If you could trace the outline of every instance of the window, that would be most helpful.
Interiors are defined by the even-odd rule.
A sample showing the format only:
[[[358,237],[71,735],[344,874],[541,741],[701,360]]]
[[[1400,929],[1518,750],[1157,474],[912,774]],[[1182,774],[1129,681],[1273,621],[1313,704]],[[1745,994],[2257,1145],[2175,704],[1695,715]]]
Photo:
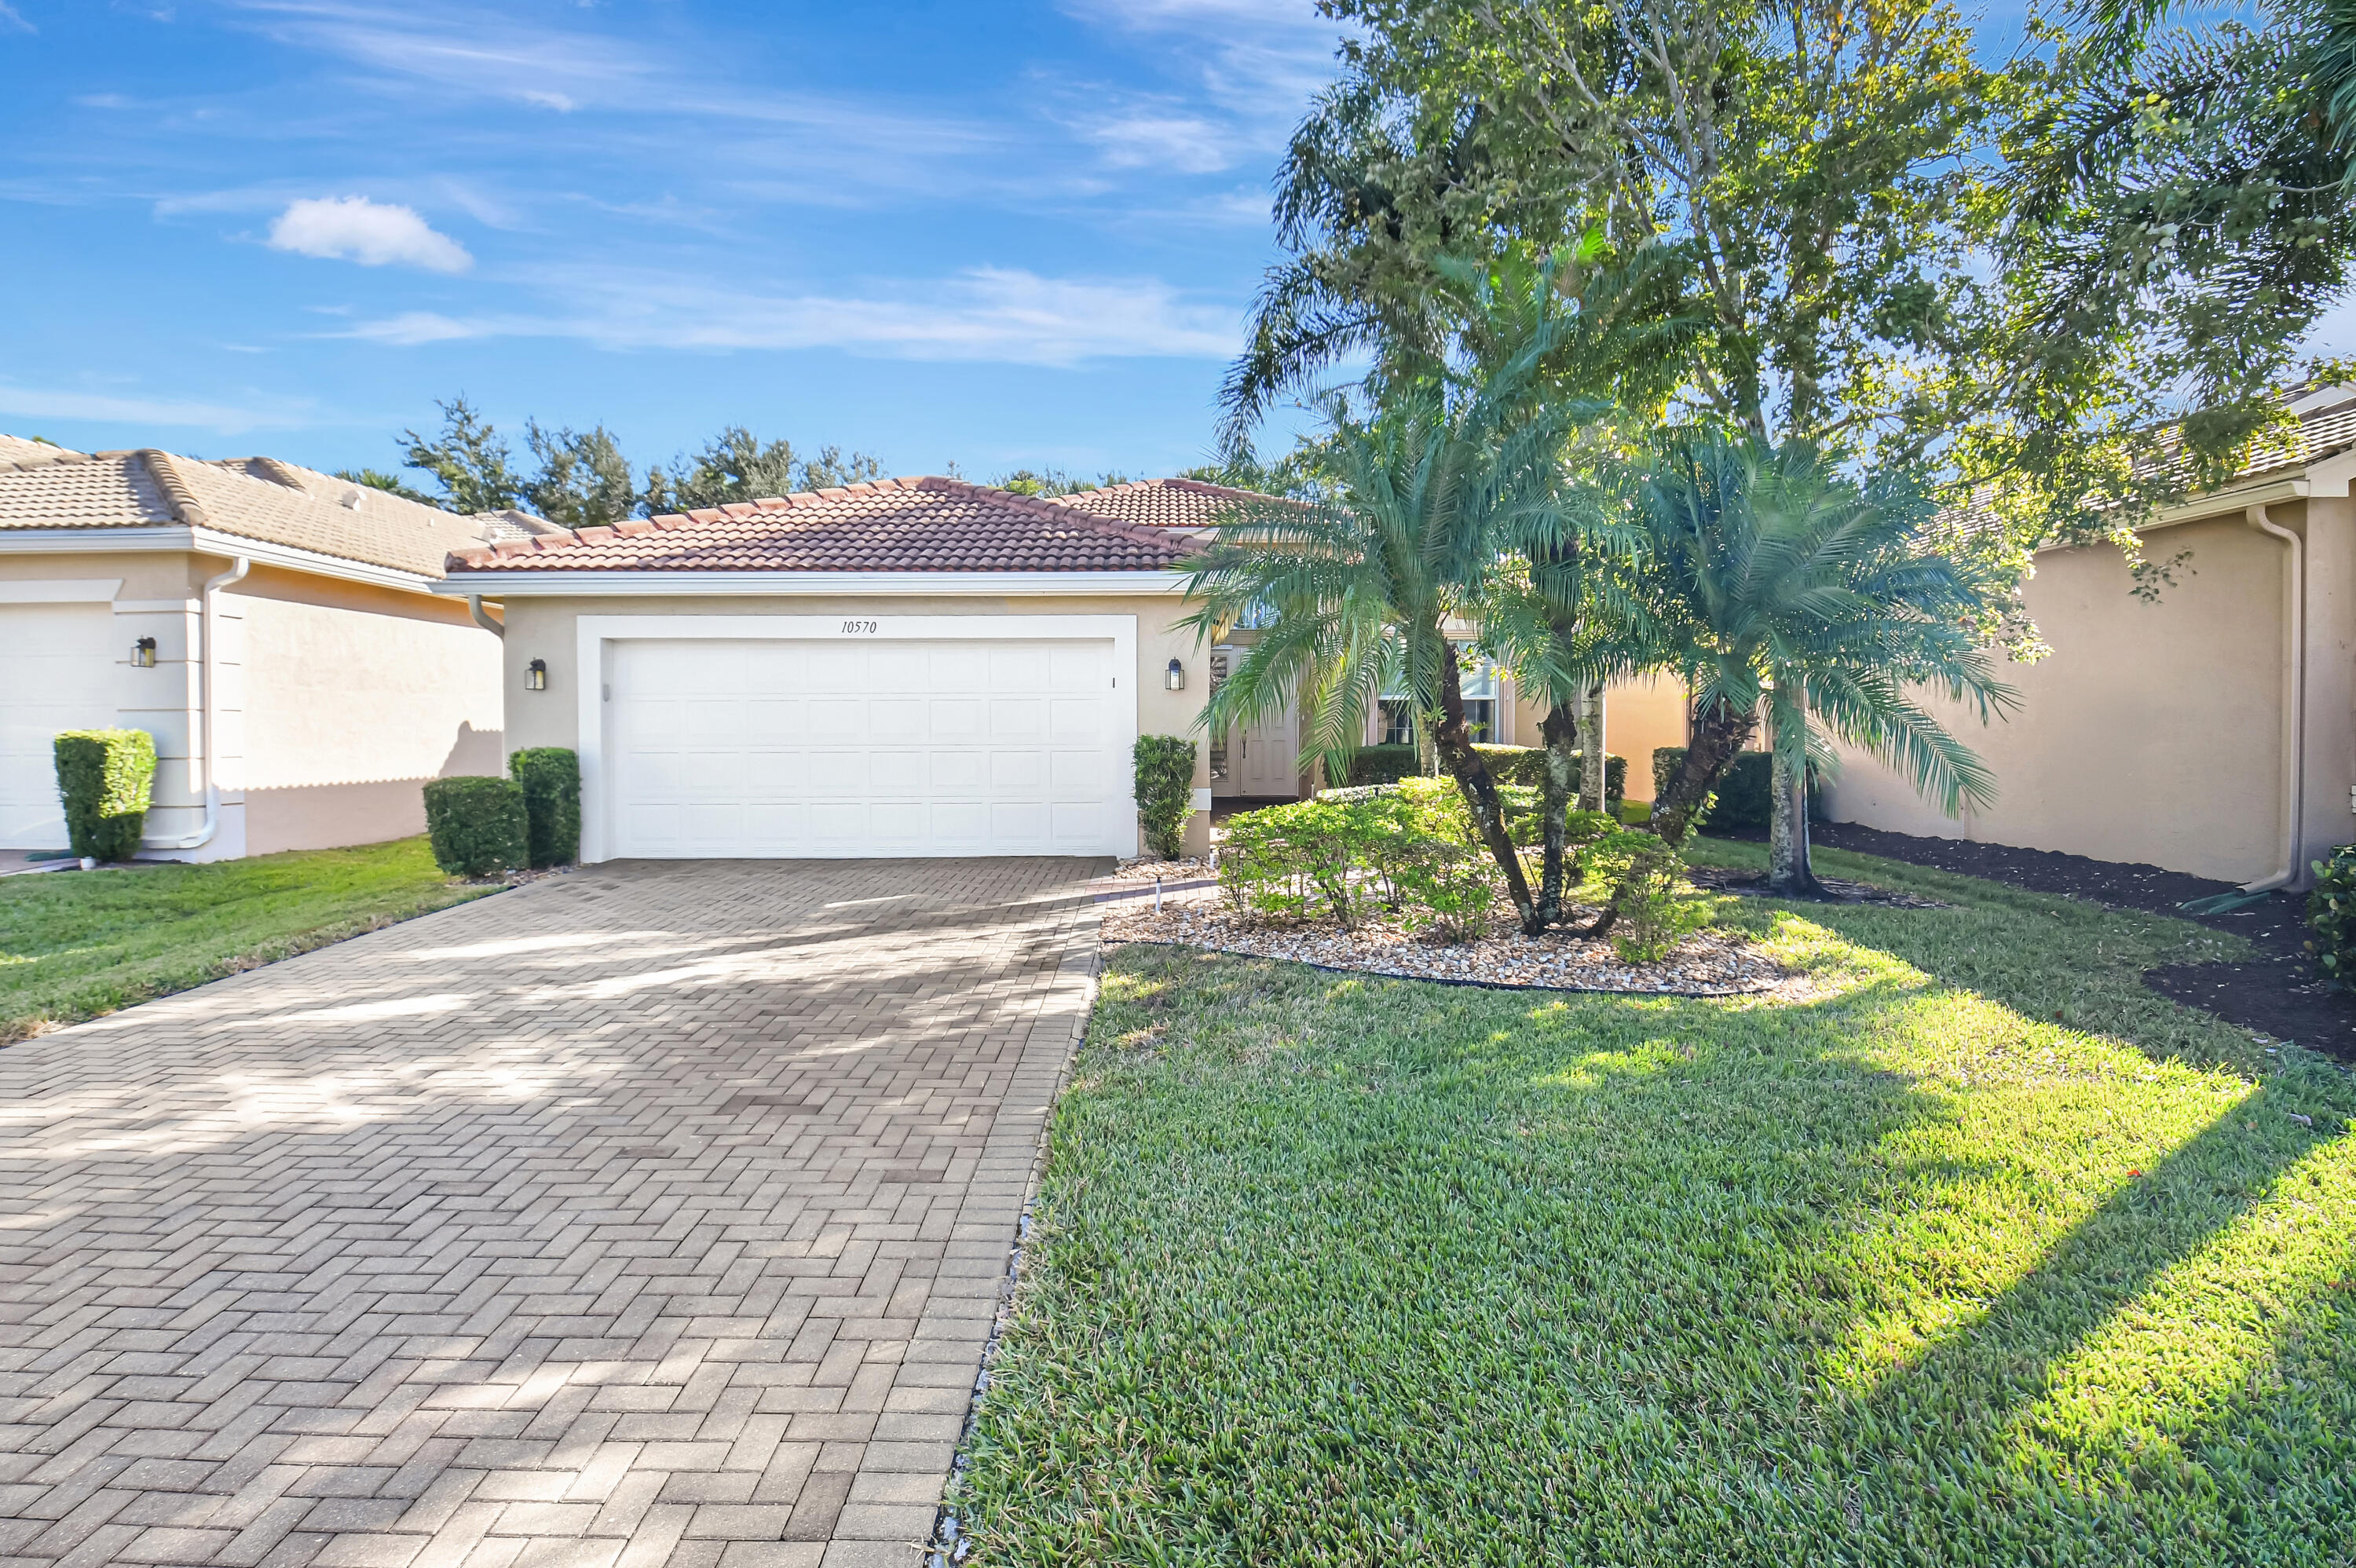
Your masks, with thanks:
[[[1494,699],[1473,699],[1468,698],[1463,704],[1471,738],[1475,743],[1490,743],[1494,732],[1495,702]]]
[[[1211,734],[1208,749],[1209,777],[1215,784],[1226,782],[1229,777],[1229,761],[1226,732],[1223,730]],[[1226,649],[1214,648],[1209,660],[1210,696],[1215,699],[1229,673],[1230,655]]]
[[[1460,676],[1468,727],[1475,743],[1490,743],[1495,732],[1499,672],[1493,662],[1474,656],[1468,643],[1454,644],[1460,663]],[[1385,691],[1379,701],[1383,744],[1407,744],[1414,742],[1411,700],[1404,691]]]
[[[1403,699],[1383,699],[1379,703],[1381,727],[1379,742],[1386,745],[1410,745],[1415,741],[1411,702]]]

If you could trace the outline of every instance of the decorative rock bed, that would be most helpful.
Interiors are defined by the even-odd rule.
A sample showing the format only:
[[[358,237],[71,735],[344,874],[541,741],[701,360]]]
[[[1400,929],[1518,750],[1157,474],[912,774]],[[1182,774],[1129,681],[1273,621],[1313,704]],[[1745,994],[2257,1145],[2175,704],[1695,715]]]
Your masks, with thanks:
[[[1371,924],[1345,933],[1328,923],[1285,925],[1257,922],[1232,914],[1214,891],[1203,890],[1168,896],[1159,915],[1148,906],[1108,906],[1101,931],[1106,944],[1152,943],[1205,948],[1392,976],[1505,987],[1682,996],[1794,995],[1805,985],[1757,946],[1729,932],[1702,932],[1687,937],[1665,961],[1640,965],[1621,960],[1608,939],[1582,938],[1557,930],[1537,939],[1525,938],[1510,918],[1495,923],[1487,937],[1458,945],[1441,945],[1392,925]]]

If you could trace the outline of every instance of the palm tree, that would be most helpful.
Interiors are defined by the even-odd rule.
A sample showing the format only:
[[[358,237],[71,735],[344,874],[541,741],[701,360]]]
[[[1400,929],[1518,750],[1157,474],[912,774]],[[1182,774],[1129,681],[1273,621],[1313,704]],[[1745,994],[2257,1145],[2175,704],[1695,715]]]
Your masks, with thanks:
[[[1569,429],[1591,408],[1538,397],[1551,331],[1540,329],[1483,376],[1463,375],[1432,364],[1391,368],[1376,380],[1376,414],[1361,421],[1340,394],[1328,397],[1323,464],[1334,498],[1322,506],[1244,508],[1221,524],[1215,544],[1194,563],[1188,587],[1201,606],[1185,623],[1205,636],[1248,617],[1258,627],[1253,643],[1196,722],[1214,731],[1258,720],[1300,697],[1313,753],[1338,763],[1356,748],[1369,709],[1389,679],[1401,680],[1503,875],[1526,933],[1545,928],[1507,831],[1501,799],[1465,718],[1458,646],[1447,635],[1451,624],[1474,621],[1499,563],[1498,541],[1505,523],[1550,492]]]
[[[1696,726],[1683,767],[1655,807],[1655,830],[1674,844],[1684,837],[1696,810],[1765,712],[1775,768],[1769,887],[1790,896],[1817,892],[1806,840],[1806,783],[1810,768],[1837,768],[1834,739],[1893,765],[1950,814],[1993,799],[1993,782],[1984,766],[1922,702],[1926,690],[1976,712],[1984,723],[2013,708],[2016,695],[1994,677],[1984,633],[1998,604],[1996,585],[1983,570],[1925,547],[1933,508],[1918,485],[1899,478],[1858,485],[1839,477],[1823,454],[1803,442],[1776,446],[1714,428],[1665,431],[1650,464],[1629,477],[1618,500],[1642,539],[1636,573],[1657,664],[1683,676],[1695,700]]]

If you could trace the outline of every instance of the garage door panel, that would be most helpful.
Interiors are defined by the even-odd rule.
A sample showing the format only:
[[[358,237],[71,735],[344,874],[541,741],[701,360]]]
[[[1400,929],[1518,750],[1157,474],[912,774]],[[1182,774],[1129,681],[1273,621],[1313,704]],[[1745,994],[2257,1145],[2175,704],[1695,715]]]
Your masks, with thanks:
[[[64,730],[111,727],[116,720],[114,681],[123,656],[115,646],[112,607],[99,603],[0,605],[0,651],[5,651],[5,679],[0,679],[0,845],[62,848],[67,837],[55,784],[53,737]]]
[[[1125,850],[1127,773],[1114,766],[1110,641],[809,643],[786,640],[622,642],[613,645],[606,749],[614,798],[600,805],[615,855],[769,857],[884,855],[1095,854]]]

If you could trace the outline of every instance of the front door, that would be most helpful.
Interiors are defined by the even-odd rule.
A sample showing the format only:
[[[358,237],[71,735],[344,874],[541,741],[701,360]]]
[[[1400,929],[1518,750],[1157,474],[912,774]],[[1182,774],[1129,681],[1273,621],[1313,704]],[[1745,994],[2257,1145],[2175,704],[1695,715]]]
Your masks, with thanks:
[[[1245,795],[1293,797],[1298,795],[1300,772],[1296,734],[1298,718],[1290,703],[1280,712],[1238,731],[1240,793]]]

